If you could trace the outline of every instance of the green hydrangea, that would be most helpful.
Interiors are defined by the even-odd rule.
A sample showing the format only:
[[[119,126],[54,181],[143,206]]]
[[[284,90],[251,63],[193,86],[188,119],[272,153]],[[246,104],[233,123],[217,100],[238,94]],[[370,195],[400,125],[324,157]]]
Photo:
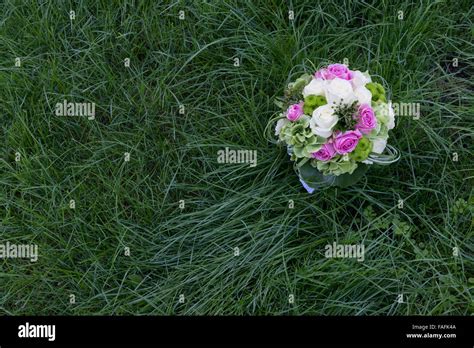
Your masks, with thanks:
[[[315,161],[317,169],[325,175],[333,175],[337,176],[348,173],[351,174],[354,172],[357,167],[357,163],[352,159],[346,160],[342,157],[337,160],[328,162]]]
[[[376,132],[374,132],[369,135],[369,138],[378,137],[387,137],[388,135],[388,127],[387,127],[389,120],[389,113],[388,104],[383,102],[377,102],[372,105],[377,121],[377,127]]]
[[[309,124],[310,118],[304,114],[297,121],[288,123],[282,127],[280,134],[280,139],[290,146],[291,146],[293,154],[291,159],[295,160],[299,158],[311,157],[311,153],[318,151],[326,140],[324,138],[316,136],[311,130]]]
[[[373,109],[376,117],[379,124],[387,125],[389,121],[389,113],[388,104],[383,102],[377,102],[372,104]]]

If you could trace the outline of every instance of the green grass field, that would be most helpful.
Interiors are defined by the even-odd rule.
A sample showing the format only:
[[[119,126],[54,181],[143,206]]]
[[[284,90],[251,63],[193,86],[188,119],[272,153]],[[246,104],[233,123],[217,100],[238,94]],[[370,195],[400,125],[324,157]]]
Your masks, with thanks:
[[[0,161],[0,244],[38,244],[38,262],[9,258],[0,259],[0,313],[11,315],[105,315],[110,314],[209,315],[469,315],[474,312],[474,194],[473,189],[474,79],[474,9],[471,1],[292,1],[131,1],[4,1],[0,5],[0,83],[2,155]],[[373,166],[359,184],[345,189],[331,188],[309,195],[301,186],[284,148],[270,143],[265,136],[266,123],[279,109],[273,102],[291,80],[321,64],[340,62],[347,57],[350,67],[383,77],[396,102],[420,103],[421,118],[398,117],[389,142],[401,151],[401,161],[389,166]],[[365,244],[365,261],[325,258],[325,245],[334,243]],[[258,165],[217,163],[217,151],[227,148],[257,150]],[[95,103],[95,119],[55,115],[55,104],[63,101]],[[287,18],[293,9],[295,20]]]

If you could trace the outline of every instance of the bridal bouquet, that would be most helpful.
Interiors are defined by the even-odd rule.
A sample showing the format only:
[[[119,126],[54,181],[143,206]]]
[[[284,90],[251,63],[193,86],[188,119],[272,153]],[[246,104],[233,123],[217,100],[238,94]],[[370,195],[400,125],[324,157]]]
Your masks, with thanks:
[[[387,102],[386,91],[382,85],[373,81],[367,72],[349,70],[347,66],[342,64],[332,64],[317,71],[313,76],[305,74],[287,86],[284,97],[277,100],[276,104],[283,109],[272,122],[276,121],[275,134],[278,138],[278,142],[286,145],[290,158],[295,164],[295,169],[304,187],[311,193],[317,188],[332,185],[343,187],[353,184],[362,177],[371,164],[387,164],[395,162],[399,158],[397,150],[387,144],[388,133],[395,125],[394,109]]]

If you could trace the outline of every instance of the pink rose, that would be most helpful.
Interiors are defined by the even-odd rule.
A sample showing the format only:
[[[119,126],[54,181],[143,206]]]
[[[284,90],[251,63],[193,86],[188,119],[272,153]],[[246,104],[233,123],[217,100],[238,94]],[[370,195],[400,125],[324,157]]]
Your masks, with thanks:
[[[317,159],[321,161],[328,161],[334,157],[336,153],[336,152],[332,143],[326,143],[324,144],[323,144],[322,148],[316,152],[312,153],[312,156]]]
[[[316,78],[322,79],[324,80],[328,79],[327,76],[327,69],[323,68],[319,70],[314,74],[315,79]]]
[[[292,105],[288,108],[286,117],[291,121],[293,122],[299,119],[304,112],[303,111],[303,102],[300,102],[302,103]]]
[[[353,77],[353,72],[348,69],[345,65],[341,64],[332,64],[327,67],[328,68],[323,68],[319,70],[315,73],[315,78],[320,78],[326,80],[331,80],[335,78],[340,78],[346,80],[351,80]]]
[[[338,132],[335,136],[333,144],[335,151],[339,154],[345,154],[353,151],[362,137],[361,131],[357,130],[351,130],[344,132]]]
[[[359,106],[358,113],[358,122],[356,125],[356,129],[360,130],[361,133],[366,134],[370,133],[377,125],[377,121],[373,110],[368,104],[363,104]]]

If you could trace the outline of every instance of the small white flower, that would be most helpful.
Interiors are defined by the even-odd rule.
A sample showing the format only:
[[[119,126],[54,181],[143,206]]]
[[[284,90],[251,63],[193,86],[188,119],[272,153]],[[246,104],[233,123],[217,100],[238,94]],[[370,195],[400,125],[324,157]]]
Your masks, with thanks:
[[[361,71],[357,70],[355,71],[353,71],[353,77],[351,80],[352,86],[353,84],[354,89],[365,86],[368,83],[372,82],[370,75],[369,76],[368,72],[362,73]]]
[[[372,95],[370,91],[366,87],[362,86],[358,87],[354,90],[354,95],[355,95],[357,99],[359,104],[368,104],[369,106],[371,105]]]
[[[382,138],[383,137],[378,137],[373,139],[373,147],[372,152],[379,154],[381,154],[384,150],[386,146],[387,142],[387,138],[386,137]]]
[[[281,118],[283,119],[279,119],[276,125],[275,130],[275,134],[277,137],[280,133],[283,126],[290,122],[287,118]]]
[[[326,95],[326,99],[329,105],[337,104],[350,104],[356,100],[357,100],[350,82],[339,78],[334,79],[327,82]]]
[[[314,110],[312,117],[310,121],[310,126],[313,133],[317,135],[322,137],[327,138],[332,135],[332,129],[336,124],[338,120],[338,116],[334,114],[334,110],[331,105],[328,104],[321,106]]]
[[[314,78],[310,83],[304,87],[304,88],[302,93],[304,98],[309,95],[325,96],[325,81],[321,79],[317,78]]]

